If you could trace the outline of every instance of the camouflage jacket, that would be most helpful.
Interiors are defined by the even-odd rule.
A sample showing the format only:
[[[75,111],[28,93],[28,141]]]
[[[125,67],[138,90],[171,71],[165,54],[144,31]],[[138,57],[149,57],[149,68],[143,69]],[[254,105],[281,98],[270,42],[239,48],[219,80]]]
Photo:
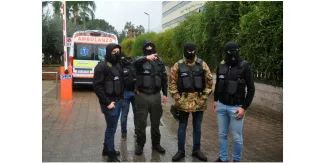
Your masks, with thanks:
[[[186,97],[184,92],[180,95],[177,88],[179,63],[184,63],[188,65],[188,66],[192,66],[196,61],[198,57],[194,57],[194,62],[187,62],[185,58],[184,58],[176,63],[174,65],[170,70],[169,79],[169,90],[172,96],[175,101],[175,107],[180,110],[187,112],[189,112],[204,111],[207,107],[207,106],[206,102],[209,95],[211,94],[212,90],[213,80],[212,75],[208,66],[203,60],[202,65],[205,72],[205,89],[203,90],[203,94],[200,98],[198,92],[189,93],[188,92]]]

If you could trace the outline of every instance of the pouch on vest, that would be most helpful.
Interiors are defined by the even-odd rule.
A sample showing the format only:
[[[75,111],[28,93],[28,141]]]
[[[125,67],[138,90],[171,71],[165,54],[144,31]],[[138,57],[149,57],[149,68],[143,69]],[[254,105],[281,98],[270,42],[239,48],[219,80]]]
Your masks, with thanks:
[[[113,81],[106,81],[105,83],[106,93],[110,95],[112,95],[114,91],[113,92],[114,87],[113,89],[114,84]]]
[[[161,86],[161,80],[160,76],[155,76],[155,83],[157,88],[160,88]]]
[[[194,81],[196,90],[197,89],[202,89],[202,77],[200,76],[194,76]]]
[[[130,77],[130,70],[128,69],[124,69],[123,72],[124,80],[125,84],[128,84],[126,85],[131,84],[132,84],[132,79]]]
[[[136,78],[136,83],[137,87],[141,87],[142,85],[142,75],[137,75]]]
[[[237,89],[238,85],[237,81],[228,81],[228,91],[227,89],[228,94],[233,95],[237,92]]]
[[[151,86],[152,86],[152,75],[151,77],[152,73],[151,75],[152,71],[151,73],[152,69],[152,65],[148,62],[147,62],[143,64],[143,68],[142,77],[143,75],[142,83],[143,87],[148,88]]]
[[[128,77],[130,72],[129,69],[123,69],[123,73],[124,77]]]
[[[218,93],[220,93],[224,92],[224,85],[225,81],[223,80],[219,80],[217,85],[217,89],[216,87]]]
[[[186,89],[191,88],[191,84],[192,85],[190,77],[188,73],[184,72],[182,74],[181,72],[181,77],[183,88]]]
[[[118,79],[114,81],[114,91],[116,95],[120,95],[121,93],[121,81]]]
[[[151,80],[152,82],[151,78],[153,78],[149,75],[144,75],[143,78],[143,86],[146,88],[148,88],[152,85]]]

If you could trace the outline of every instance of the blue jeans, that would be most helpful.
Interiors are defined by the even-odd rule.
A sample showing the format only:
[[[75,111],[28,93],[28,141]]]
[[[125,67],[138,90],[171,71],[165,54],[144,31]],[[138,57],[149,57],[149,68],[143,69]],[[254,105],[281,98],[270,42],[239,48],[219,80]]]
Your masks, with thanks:
[[[244,117],[238,120],[234,117],[238,114],[234,112],[242,106],[231,106],[223,104],[222,103],[218,101],[217,106],[217,111],[218,127],[219,131],[220,149],[220,158],[223,162],[224,161],[228,160],[228,132],[230,127],[232,135],[234,142],[234,150],[232,156],[234,161],[240,160],[242,154],[243,144],[242,130],[243,126]]]
[[[127,117],[128,117],[130,102],[132,105],[132,106],[134,117],[133,115],[134,121],[134,127],[135,125],[135,113],[136,109],[135,102],[135,93],[132,91],[125,91],[124,93],[124,97],[122,101],[122,105],[121,118],[121,132],[123,133],[127,133]]]
[[[193,123],[192,121],[193,127],[193,147],[192,151],[194,152],[195,151],[200,150],[201,131],[201,125],[203,117],[203,111],[199,111],[197,112],[193,112],[192,115]],[[185,147],[186,131],[189,114],[190,113],[183,113],[184,119],[185,120],[179,121],[178,136],[178,150],[181,151],[185,151]]]
[[[115,108],[113,109],[108,109],[107,106],[102,105],[103,114],[104,114],[107,126],[106,129],[105,133],[104,144],[107,145],[107,152],[111,152],[115,151],[115,146],[114,142],[115,134],[117,127],[119,116],[122,104],[122,102],[120,101],[115,103]]]

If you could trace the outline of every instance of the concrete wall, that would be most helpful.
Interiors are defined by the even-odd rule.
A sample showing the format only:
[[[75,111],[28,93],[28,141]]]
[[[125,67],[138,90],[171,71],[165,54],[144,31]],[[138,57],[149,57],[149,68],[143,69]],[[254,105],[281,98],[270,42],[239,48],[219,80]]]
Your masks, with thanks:
[[[255,95],[253,101],[254,104],[260,107],[263,107],[267,109],[270,109],[283,113],[283,88],[269,85],[260,83],[255,83]]]
[[[48,67],[44,66],[43,68],[42,66],[42,72],[58,72],[58,76],[57,74],[58,80],[60,80],[60,67]],[[55,74],[42,74],[42,80],[55,80]]]

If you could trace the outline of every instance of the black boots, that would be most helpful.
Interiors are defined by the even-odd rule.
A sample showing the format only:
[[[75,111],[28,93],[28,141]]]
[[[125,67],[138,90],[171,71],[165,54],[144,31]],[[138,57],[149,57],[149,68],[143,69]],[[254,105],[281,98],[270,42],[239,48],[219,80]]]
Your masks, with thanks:
[[[222,161],[220,157],[219,156],[218,160],[214,161],[216,162],[228,162],[228,160],[224,161]]]
[[[192,156],[197,158],[202,161],[207,161],[207,157],[199,150],[195,151],[192,153]]]
[[[137,145],[135,151],[136,156],[137,155],[141,155],[143,152],[143,147]]]
[[[104,145],[102,153],[102,156],[108,156],[108,152],[106,151],[108,151],[107,146],[108,145],[102,144]],[[120,153],[119,151],[115,151],[117,157],[118,155],[119,157]]]
[[[158,145],[152,146],[152,150],[153,149],[159,152],[160,153],[165,153],[165,149],[159,144]]]
[[[185,157],[185,152],[183,151],[177,151],[177,153],[173,156],[172,161],[178,161],[182,158]]]
[[[121,139],[125,141],[127,137],[127,133],[122,133],[121,138]]]
[[[108,158],[107,162],[120,162],[120,160],[118,159],[115,151],[111,152],[108,152]]]

